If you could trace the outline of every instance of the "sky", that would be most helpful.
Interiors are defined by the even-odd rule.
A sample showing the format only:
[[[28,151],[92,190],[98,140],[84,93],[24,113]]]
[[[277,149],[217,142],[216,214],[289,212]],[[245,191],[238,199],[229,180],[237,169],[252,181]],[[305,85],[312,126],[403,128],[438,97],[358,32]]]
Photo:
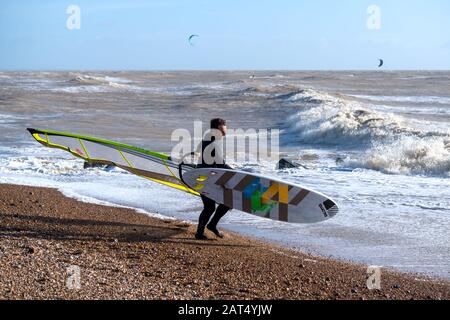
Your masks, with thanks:
[[[271,0],[122,0],[0,0],[0,70],[257,70],[372,70],[378,68],[378,58],[385,61],[383,70],[399,70],[450,69],[450,1],[446,0]],[[191,45],[187,40],[191,34],[199,35]],[[79,14],[71,10],[75,6]]]

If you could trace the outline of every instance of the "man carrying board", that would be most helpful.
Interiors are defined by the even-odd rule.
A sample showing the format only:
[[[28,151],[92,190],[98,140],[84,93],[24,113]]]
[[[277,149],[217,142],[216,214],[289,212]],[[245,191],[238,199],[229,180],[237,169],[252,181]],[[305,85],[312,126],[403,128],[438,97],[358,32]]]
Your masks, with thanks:
[[[211,119],[210,126],[210,130],[205,135],[199,147],[201,150],[201,154],[197,168],[212,168],[210,167],[218,168],[233,169],[225,164],[221,142],[222,138],[226,135],[227,131],[226,120],[219,118]],[[195,238],[199,240],[206,240],[207,238],[204,234],[205,227],[212,232],[219,238],[223,238],[223,234],[217,229],[217,225],[220,219],[231,209],[223,204],[219,204],[216,210],[216,202],[201,194],[201,198],[204,205],[204,208],[199,217],[199,222]]]

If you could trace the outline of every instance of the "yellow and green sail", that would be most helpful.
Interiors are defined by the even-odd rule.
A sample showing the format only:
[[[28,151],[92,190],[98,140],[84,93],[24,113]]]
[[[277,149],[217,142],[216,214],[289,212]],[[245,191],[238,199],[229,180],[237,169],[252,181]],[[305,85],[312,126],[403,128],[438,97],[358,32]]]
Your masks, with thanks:
[[[198,192],[186,186],[181,180],[179,176],[178,164],[172,161],[168,155],[113,141],[92,137],[63,132],[48,130],[28,128],[27,129],[36,140],[45,146],[64,150],[69,152],[76,157],[81,158],[88,162],[116,166],[149,180],[175,188],[198,196]]]

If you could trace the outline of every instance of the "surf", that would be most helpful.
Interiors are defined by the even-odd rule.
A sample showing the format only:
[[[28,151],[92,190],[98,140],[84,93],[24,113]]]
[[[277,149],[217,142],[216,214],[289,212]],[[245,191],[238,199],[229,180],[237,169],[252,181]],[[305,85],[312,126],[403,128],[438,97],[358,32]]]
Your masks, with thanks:
[[[450,132],[424,122],[413,121],[395,113],[375,110],[368,105],[354,100],[341,94],[335,95],[313,90],[305,90],[294,95],[294,103],[298,104],[299,111],[288,117],[281,134],[285,134],[284,141],[288,144],[300,146],[304,145],[341,148],[358,151],[344,158],[344,165],[354,168],[362,168],[381,171],[385,173],[404,174],[434,175],[446,177],[450,176]]]

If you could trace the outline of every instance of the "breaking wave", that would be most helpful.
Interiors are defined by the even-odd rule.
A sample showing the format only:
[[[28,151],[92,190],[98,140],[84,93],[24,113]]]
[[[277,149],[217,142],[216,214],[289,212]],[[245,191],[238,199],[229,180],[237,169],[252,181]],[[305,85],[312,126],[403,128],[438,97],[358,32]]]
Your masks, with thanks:
[[[301,104],[302,109],[297,113],[289,117],[287,120],[285,132],[298,142],[316,144],[342,145],[351,146],[360,146],[371,142],[375,139],[387,138],[395,134],[421,134],[418,130],[408,127],[404,122],[403,118],[393,114],[378,112],[371,109],[357,102],[344,99],[345,98],[311,90],[304,90],[291,97],[291,101]]]
[[[110,91],[115,89],[126,90],[136,90],[137,87],[130,85],[128,80],[117,78],[105,76],[95,76],[80,74],[75,74],[71,79],[67,81],[68,87],[59,88],[54,90],[60,91],[71,92],[105,92]]]
[[[376,170],[387,173],[405,174],[433,175],[450,177],[450,139],[447,141],[441,138],[427,138],[419,139],[413,136],[406,136],[387,144],[380,143],[376,144],[359,160],[351,159],[347,160],[348,165],[354,167],[361,167]]]
[[[450,104],[450,97],[436,96],[381,96],[359,95],[350,95],[353,97],[365,100],[383,102],[401,102],[399,103],[405,102],[413,104]]]
[[[356,149],[361,150],[360,155],[345,159],[344,164],[353,168],[363,168],[398,174],[416,174],[450,176],[450,132],[440,131],[429,126],[423,124],[419,128],[406,118],[392,113],[387,113],[373,110],[368,106],[341,95],[334,95],[313,90],[304,90],[293,95],[290,99],[301,107],[300,111],[288,118],[284,130],[286,142],[293,144],[303,143]]]

